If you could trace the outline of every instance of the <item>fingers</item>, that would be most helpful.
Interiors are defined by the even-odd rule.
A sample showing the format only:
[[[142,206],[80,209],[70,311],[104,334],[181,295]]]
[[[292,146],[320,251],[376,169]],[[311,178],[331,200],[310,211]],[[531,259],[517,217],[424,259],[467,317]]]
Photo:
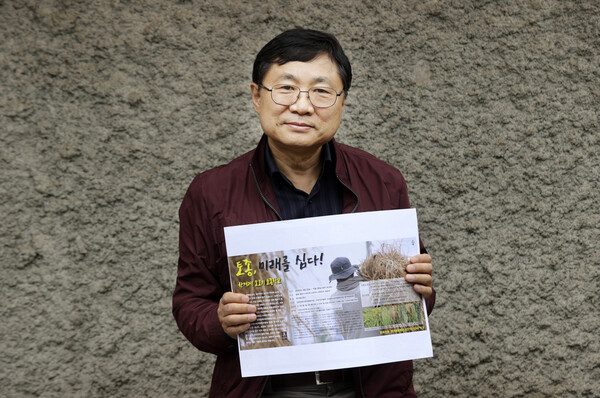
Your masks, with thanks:
[[[431,262],[431,256],[428,254],[420,254],[414,256],[410,258],[410,264],[407,265],[407,272],[413,274],[428,274],[431,276],[433,272],[433,266]]]
[[[250,328],[252,321],[256,320],[256,315],[249,315],[243,316],[238,315],[222,318],[220,318],[222,327],[225,333],[232,338],[236,339],[239,334],[244,332]]]
[[[432,277],[430,273],[420,273],[414,274],[408,273],[405,277],[406,281],[413,284],[413,289],[418,293],[422,294],[426,299],[431,295],[433,291],[432,286]]]
[[[227,292],[221,297],[220,303],[226,304],[233,303],[248,303],[250,299],[247,295],[239,293]]]
[[[432,287],[428,286],[424,286],[419,284],[415,284],[413,287],[416,292],[419,293],[426,299],[430,297],[432,295],[433,291]]]
[[[405,277],[406,281],[414,284],[414,290],[427,298],[431,295],[433,291],[432,286],[433,280],[432,276],[433,272],[433,267],[431,261],[431,256],[428,254],[420,254],[412,257],[411,256],[410,263],[407,267],[407,274]]]
[[[414,264],[415,263],[431,263],[431,256],[428,254],[420,254],[418,255],[413,256],[410,258],[410,262]]]
[[[249,303],[249,297],[243,294],[228,292],[223,295],[219,303],[218,312],[219,320],[225,333],[235,339],[237,335],[245,331],[250,327],[250,323],[256,320],[256,306]]]
[[[417,263],[413,264],[409,264],[405,270],[410,274],[427,274],[431,276],[433,272],[433,267],[431,263]]]
[[[408,282],[425,286],[432,286],[432,278],[430,274],[407,274],[404,279]]]

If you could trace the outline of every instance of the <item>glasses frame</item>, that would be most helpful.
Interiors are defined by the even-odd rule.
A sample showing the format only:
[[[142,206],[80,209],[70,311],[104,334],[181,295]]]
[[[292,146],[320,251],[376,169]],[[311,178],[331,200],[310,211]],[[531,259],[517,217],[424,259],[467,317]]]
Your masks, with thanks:
[[[326,109],[331,107],[335,105],[338,97],[342,95],[345,92],[343,91],[339,93],[334,89],[330,87],[322,86],[324,87],[317,86],[311,87],[307,90],[302,90],[297,86],[290,84],[276,84],[270,89],[265,86],[261,84],[258,84],[259,89],[262,88],[270,92],[272,101],[277,104],[281,106],[290,106],[296,103],[303,92],[307,93],[307,96],[312,106],[316,108],[322,109]],[[298,94],[296,98],[292,103],[288,104],[281,104],[274,100],[273,95],[273,88],[279,85],[289,86],[297,88],[299,90]],[[326,88],[331,90],[336,93],[334,101],[331,105],[327,106],[318,106],[313,103],[310,97],[310,90],[315,88]]]

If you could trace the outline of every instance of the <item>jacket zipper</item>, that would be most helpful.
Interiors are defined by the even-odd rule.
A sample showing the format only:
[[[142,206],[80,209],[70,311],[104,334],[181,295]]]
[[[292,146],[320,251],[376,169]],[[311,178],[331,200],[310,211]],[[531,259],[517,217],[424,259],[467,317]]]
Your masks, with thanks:
[[[260,398],[263,394],[267,384],[270,376],[266,376],[264,379],[260,393],[258,397],[256,398]]]
[[[263,200],[273,211],[276,215],[280,221],[284,219],[282,217],[279,213],[275,208],[267,199],[264,195],[258,181],[252,162],[251,161],[250,165],[256,185],[260,195]]]
[[[365,395],[363,389],[362,377],[361,373],[361,369],[359,367],[357,371],[358,375],[358,380],[360,391],[359,390],[361,398],[365,398]]]
[[[350,213],[352,213],[356,212],[357,209],[359,204],[359,198],[357,194],[347,185],[343,182],[337,173],[336,172],[336,177],[341,184],[353,194],[356,199],[356,204],[354,208],[352,209]]]

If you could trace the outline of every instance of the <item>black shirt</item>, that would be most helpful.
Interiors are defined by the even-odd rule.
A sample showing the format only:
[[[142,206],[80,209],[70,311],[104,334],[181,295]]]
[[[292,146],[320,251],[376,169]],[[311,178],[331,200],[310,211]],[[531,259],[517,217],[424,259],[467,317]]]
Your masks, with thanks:
[[[283,220],[337,214],[341,214],[343,209],[343,200],[341,187],[335,173],[335,164],[332,154],[332,142],[323,145],[321,153],[322,167],[320,175],[310,194],[296,188],[293,185],[285,175],[279,171],[272,156],[269,146],[266,147],[266,170],[271,182],[278,202]]]

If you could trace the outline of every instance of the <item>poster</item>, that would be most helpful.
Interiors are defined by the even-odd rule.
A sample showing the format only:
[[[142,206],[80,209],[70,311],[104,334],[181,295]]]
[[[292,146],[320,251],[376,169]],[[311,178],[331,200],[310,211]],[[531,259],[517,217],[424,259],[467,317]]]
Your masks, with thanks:
[[[224,228],[232,290],[249,296],[252,304],[257,305],[257,319],[248,330],[237,337],[243,377],[346,368],[429,357],[433,356],[428,320],[424,300],[404,279],[408,259],[419,252],[417,217],[415,208],[329,216],[229,227]]]

